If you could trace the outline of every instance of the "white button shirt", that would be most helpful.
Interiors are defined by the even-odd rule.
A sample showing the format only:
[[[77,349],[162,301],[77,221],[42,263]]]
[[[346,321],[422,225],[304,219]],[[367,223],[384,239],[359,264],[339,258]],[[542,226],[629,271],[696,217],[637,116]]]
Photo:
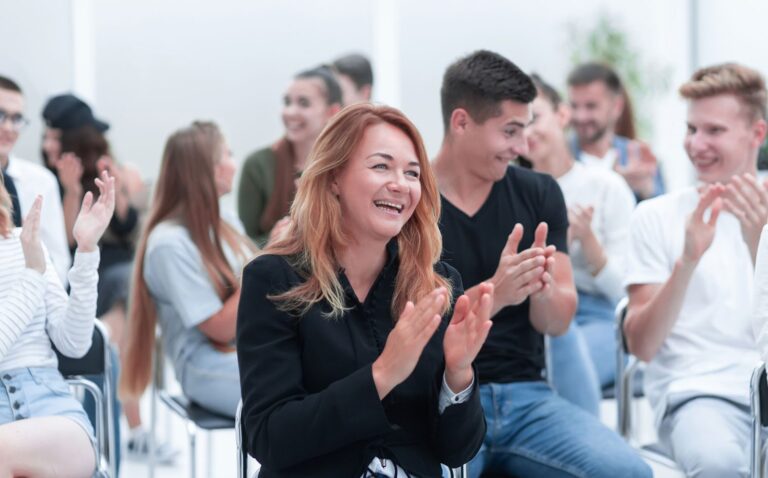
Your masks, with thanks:
[[[63,210],[57,179],[49,170],[40,165],[10,155],[8,167],[5,172],[14,182],[16,188],[21,209],[22,222],[28,213],[37,195],[41,195],[43,199],[40,222],[40,235],[41,241],[48,250],[58,276],[66,289],[67,283],[67,275],[71,262],[71,258],[67,240]]]

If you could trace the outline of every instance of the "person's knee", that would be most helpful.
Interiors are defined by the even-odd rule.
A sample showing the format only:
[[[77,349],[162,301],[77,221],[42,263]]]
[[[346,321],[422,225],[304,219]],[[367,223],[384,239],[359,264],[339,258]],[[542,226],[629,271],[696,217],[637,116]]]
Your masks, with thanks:
[[[674,456],[683,468],[687,476],[698,478],[713,478],[727,476],[746,476],[747,471],[746,466],[748,458],[747,454],[737,446],[734,445],[730,446],[724,446],[715,448],[703,446],[688,452],[686,456]]]
[[[600,459],[597,469],[590,472],[589,476],[604,478],[620,477],[635,478],[653,478],[653,472],[651,468],[634,450],[629,449],[608,458]]]
[[[13,448],[13,440],[10,440],[9,437],[4,437],[4,433],[0,429],[0,478],[12,478],[12,461],[17,454],[17,453]]]

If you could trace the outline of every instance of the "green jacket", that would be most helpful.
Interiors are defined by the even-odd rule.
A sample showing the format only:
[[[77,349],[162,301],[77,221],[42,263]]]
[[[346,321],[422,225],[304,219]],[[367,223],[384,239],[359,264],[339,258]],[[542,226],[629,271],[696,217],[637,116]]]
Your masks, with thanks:
[[[266,147],[251,154],[246,158],[241,174],[238,192],[238,213],[247,234],[260,248],[265,245],[269,237],[269,230],[261,230],[260,221],[273,190],[275,173],[275,156],[271,147]]]

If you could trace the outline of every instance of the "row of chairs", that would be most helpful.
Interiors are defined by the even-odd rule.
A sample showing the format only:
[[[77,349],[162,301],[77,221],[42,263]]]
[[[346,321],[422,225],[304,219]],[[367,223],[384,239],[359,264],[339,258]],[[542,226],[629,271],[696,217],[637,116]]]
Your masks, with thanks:
[[[626,338],[623,332],[627,313],[628,300],[624,298],[616,307],[616,338],[617,342],[615,395],[617,402],[617,430],[622,437],[634,446],[643,457],[672,470],[683,472],[664,448],[659,443],[641,444],[636,443],[633,436],[633,419],[634,399],[642,396],[642,390],[636,386],[636,376],[641,367],[640,361],[628,351]],[[751,448],[749,469],[751,478],[763,478],[765,474],[765,458],[763,452],[763,441],[764,429],[768,424],[768,383],[766,379],[766,368],[764,362],[754,369],[750,383],[750,399],[752,418]]]
[[[88,353],[78,360],[66,357],[56,351],[59,362],[59,369],[70,386],[81,389],[93,397],[97,409],[95,430],[98,443],[98,473],[105,477],[116,477],[114,414],[112,396],[112,366],[107,334],[101,323],[97,321],[94,329],[92,345]],[[161,361],[155,365],[151,418],[152,436],[150,456],[150,478],[154,478],[153,448],[157,422],[156,405],[158,399],[185,422],[190,450],[190,478],[196,478],[196,446],[198,429],[209,431],[227,429],[236,429],[238,477],[247,478],[247,454],[242,444],[243,432],[240,420],[240,406],[235,419],[211,412],[191,402],[181,394],[172,394],[166,391],[161,341],[157,340],[158,348],[155,355]],[[617,377],[615,388],[615,395],[617,402],[617,426],[619,434],[636,447],[642,456],[670,469],[680,470],[664,448],[655,443],[640,445],[635,442],[632,434],[634,399],[642,396],[642,392],[635,384],[635,379],[641,364],[638,359],[628,352],[623,326],[627,309],[627,302],[625,298],[616,308],[617,353],[616,357]],[[753,418],[750,465],[751,477],[764,477],[763,430],[768,424],[768,387],[765,364],[761,365],[754,370],[751,380],[750,397]],[[87,378],[87,376],[102,376],[103,389]],[[452,471],[454,477],[466,477],[466,467]]]

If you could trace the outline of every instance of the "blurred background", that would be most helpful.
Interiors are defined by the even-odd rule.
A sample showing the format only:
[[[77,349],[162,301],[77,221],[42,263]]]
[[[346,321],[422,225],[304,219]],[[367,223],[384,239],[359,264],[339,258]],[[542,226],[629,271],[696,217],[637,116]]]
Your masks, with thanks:
[[[682,149],[685,109],[675,90],[697,66],[735,60],[768,72],[768,59],[755,39],[768,15],[768,1],[742,0],[736,3],[717,0],[581,0],[541,0],[534,2],[499,0],[421,0],[413,3],[402,0],[297,0],[221,1],[178,0],[121,2],[114,0],[0,0],[4,21],[4,47],[0,49],[0,73],[18,80],[25,92],[31,125],[24,131],[14,153],[26,159],[39,159],[42,124],[39,113],[47,97],[68,90],[86,99],[111,126],[109,137],[117,160],[136,164],[148,181],[156,175],[164,141],[171,132],[197,118],[216,120],[221,126],[237,159],[275,140],[283,132],[280,116],[282,94],[294,73],[349,52],[361,52],[372,60],[375,76],[374,99],[402,109],[419,126],[431,155],[437,151],[442,136],[439,101],[440,80],[446,66],[458,57],[479,48],[493,49],[561,88],[575,61],[600,58],[613,62],[623,75],[634,101],[641,139],[652,144],[671,190],[689,184],[693,178]]]

